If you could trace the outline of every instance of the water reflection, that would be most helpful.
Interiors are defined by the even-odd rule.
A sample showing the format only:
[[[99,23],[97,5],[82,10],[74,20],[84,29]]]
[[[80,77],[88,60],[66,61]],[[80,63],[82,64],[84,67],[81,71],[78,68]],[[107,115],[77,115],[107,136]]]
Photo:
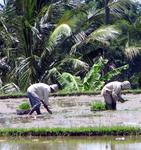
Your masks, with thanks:
[[[141,148],[141,138],[139,137],[129,137],[124,141],[116,141],[114,137],[105,137],[107,138],[99,137],[56,137],[38,138],[24,137],[26,138],[19,139],[1,138],[0,141],[0,150],[140,150]]]

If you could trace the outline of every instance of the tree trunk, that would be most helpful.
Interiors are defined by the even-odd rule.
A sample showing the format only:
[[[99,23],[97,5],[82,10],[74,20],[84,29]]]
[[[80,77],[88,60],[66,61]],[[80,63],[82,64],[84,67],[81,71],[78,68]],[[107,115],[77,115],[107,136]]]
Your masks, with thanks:
[[[106,25],[110,23],[110,8],[108,6],[109,0],[104,0],[105,14],[105,23]]]

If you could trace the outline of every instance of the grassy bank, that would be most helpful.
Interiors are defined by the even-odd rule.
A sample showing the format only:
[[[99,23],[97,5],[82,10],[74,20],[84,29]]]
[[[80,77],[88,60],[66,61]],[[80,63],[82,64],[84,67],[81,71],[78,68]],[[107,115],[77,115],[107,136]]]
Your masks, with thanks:
[[[61,92],[61,91],[57,93],[49,94],[52,96],[73,96],[88,95],[97,95],[101,93],[100,91],[94,91],[96,92],[92,91],[78,92]],[[13,98],[18,98],[27,97],[26,93],[14,93],[12,94],[0,94],[0,99]],[[141,93],[141,89],[137,89],[135,90],[130,90],[122,91],[123,94],[140,94]]]
[[[21,128],[8,128],[0,129],[0,136],[95,136],[110,135],[115,136],[120,135],[124,136],[131,135],[141,135],[141,128],[133,127],[117,126],[113,126],[115,127],[99,127],[81,128],[31,128],[27,129]]]

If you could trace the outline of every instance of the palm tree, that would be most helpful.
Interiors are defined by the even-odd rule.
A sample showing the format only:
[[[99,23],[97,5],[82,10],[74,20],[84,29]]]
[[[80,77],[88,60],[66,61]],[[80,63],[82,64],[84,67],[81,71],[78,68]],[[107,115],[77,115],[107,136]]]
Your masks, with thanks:
[[[51,69],[55,67],[60,71],[64,71],[69,69],[65,67],[61,67],[65,64],[74,64],[71,66],[78,66],[70,68],[74,71],[78,71],[82,70],[82,67],[87,71],[89,67],[87,63],[81,62],[82,54],[78,53],[78,48],[88,43],[91,43],[97,41],[104,44],[108,44],[110,39],[116,38],[117,35],[119,35],[119,31],[113,26],[100,27],[103,24],[104,8],[96,9],[95,3],[96,2],[92,0],[81,3],[76,3],[72,1],[65,1],[61,0],[56,1],[30,0],[21,0],[23,1],[15,0],[12,6],[16,8],[15,13],[13,25],[15,29],[14,33],[19,41],[16,51],[16,56],[14,73],[15,73],[13,77],[17,78],[17,83],[23,88],[25,88],[31,83],[43,81]],[[122,14],[122,8],[130,1],[124,0],[119,0],[118,2],[108,3],[108,6],[111,10],[111,12],[118,12],[118,14]],[[120,9],[120,12],[116,11]]]

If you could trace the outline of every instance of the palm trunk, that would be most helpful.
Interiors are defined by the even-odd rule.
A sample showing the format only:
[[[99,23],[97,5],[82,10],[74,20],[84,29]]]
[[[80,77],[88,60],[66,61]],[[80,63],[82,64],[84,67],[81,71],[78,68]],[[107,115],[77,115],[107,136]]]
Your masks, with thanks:
[[[105,14],[105,23],[106,25],[110,23],[110,8],[108,6],[109,0],[104,0]]]

